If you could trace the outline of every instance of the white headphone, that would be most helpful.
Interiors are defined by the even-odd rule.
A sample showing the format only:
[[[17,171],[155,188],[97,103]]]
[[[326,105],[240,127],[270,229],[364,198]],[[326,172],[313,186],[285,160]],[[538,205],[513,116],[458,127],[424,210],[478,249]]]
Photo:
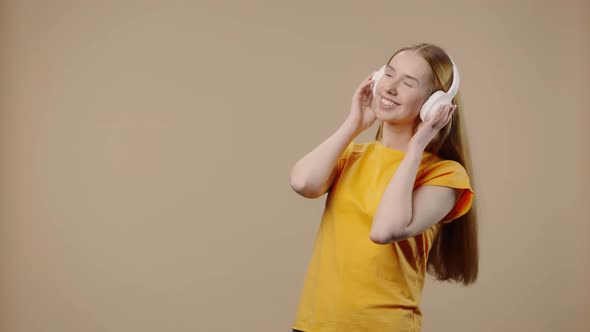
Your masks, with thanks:
[[[456,95],[458,91],[459,85],[460,80],[458,70],[455,64],[451,58],[451,62],[453,66],[453,81],[448,91],[438,90],[432,93],[428,99],[424,103],[420,111],[420,116],[422,120],[426,119],[427,114],[431,111],[437,109],[440,105],[451,104],[452,100]],[[374,82],[372,85],[373,96],[376,96],[376,87],[379,81],[383,76],[385,72],[386,65],[383,65],[378,71],[373,74],[372,79]]]

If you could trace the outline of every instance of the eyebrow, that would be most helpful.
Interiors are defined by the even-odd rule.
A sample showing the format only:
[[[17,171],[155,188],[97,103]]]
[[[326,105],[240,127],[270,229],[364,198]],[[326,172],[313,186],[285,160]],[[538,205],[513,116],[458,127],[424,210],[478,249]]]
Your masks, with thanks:
[[[410,75],[404,74],[404,76],[414,80],[419,84],[420,84],[420,81],[416,78]],[[391,70],[395,71],[395,67],[394,69],[391,65],[387,64],[387,67]]]

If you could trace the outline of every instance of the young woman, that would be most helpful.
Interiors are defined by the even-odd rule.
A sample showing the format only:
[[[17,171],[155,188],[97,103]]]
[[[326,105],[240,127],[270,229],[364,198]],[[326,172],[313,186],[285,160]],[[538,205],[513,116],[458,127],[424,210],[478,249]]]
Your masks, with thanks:
[[[422,314],[419,307],[426,271],[440,280],[460,282],[467,285],[476,281],[478,269],[478,254],[476,216],[472,208],[474,194],[470,182],[471,175],[460,126],[461,109],[456,95],[451,104],[432,109],[422,121],[420,114],[421,107],[433,92],[439,90],[448,91],[454,79],[452,61],[440,47],[430,44],[420,44],[399,50],[388,60],[384,75],[372,90],[372,74],[361,82],[353,97],[349,115],[337,131],[296,163],[290,172],[290,184],[294,191],[307,198],[316,198],[328,193],[324,212],[317,236],[293,327],[294,331],[314,332],[335,331],[420,331]],[[381,121],[375,140],[365,143],[354,143],[354,139],[377,120]]]

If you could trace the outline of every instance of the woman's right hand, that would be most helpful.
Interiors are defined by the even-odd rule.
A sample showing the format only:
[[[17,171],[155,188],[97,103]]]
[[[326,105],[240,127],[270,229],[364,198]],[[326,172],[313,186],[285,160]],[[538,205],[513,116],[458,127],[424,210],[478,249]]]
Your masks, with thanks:
[[[366,79],[362,81],[353,95],[350,114],[346,120],[350,126],[352,126],[355,131],[359,133],[367,129],[372,126],[376,119],[376,117],[372,107],[373,96],[371,86],[374,81],[371,79],[373,74],[372,72]]]

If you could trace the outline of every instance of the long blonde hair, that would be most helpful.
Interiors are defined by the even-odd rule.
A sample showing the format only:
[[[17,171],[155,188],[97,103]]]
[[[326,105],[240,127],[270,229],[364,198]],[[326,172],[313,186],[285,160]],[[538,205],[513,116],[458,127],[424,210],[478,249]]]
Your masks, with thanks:
[[[471,209],[464,215],[453,222],[442,224],[434,241],[427,263],[429,273],[439,280],[460,282],[466,285],[473,283],[477,279],[479,258],[478,246],[476,206],[474,201]],[[459,94],[457,94],[452,101],[457,107],[449,123],[443,128],[438,133],[426,148],[427,151],[447,160],[453,160],[461,164],[466,170],[473,188],[474,179],[470,162],[468,146],[461,125],[461,104]],[[453,72],[451,59],[441,48],[435,45],[422,43],[417,45],[403,48],[394,53],[387,63],[397,54],[403,51],[414,51],[425,59],[430,66],[432,72],[430,86],[430,93],[439,90],[448,91],[453,79]],[[383,127],[383,123],[381,123],[374,139],[381,140]],[[413,130],[416,130],[421,120],[418,116]]]

